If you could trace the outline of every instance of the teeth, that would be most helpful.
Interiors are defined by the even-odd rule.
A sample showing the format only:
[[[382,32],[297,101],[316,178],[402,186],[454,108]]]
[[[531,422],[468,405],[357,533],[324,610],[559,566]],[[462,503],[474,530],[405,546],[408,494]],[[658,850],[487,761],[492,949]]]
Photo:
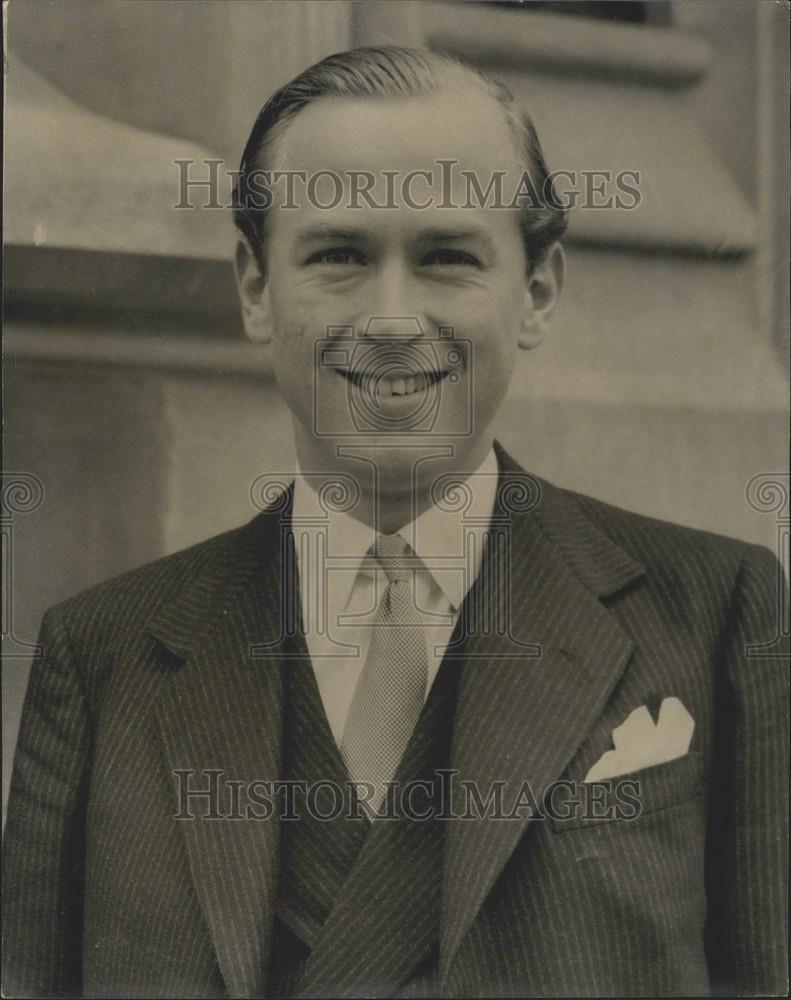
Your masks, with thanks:
[[[343,374],[347,379],[370,394],[375,394],[380,397],[401,396],[407,396],[424,390],[440,381],[446,373],[436,372],[419,372],[415,374],[395,377],[374,377],[338,370],[339,374]]]

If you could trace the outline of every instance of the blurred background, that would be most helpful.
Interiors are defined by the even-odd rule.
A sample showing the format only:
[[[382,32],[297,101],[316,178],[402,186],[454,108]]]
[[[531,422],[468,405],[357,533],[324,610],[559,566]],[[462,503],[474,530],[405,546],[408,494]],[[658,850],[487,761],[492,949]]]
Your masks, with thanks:
[[[642,202],[635,211],[577,210],[570,221],[567,288],[550,341],[522,359],[496,431],[522,465],[554,482],[643,513],[777,547],[778,514],[748,504],[747,483],[787,467],[788,381],[788,6],[771,0],[702,0],[502,3],[164,0],[15,0],[6,7],[5,242],[5,482],[2,513],[6,579],[4,614],[5,794],[19,714],[41,614],[48,606],[94,583],[241,523],[257,513],[249,492],[255,477],[294,466],[290,422],[269,374],[268,353],[243,338],[230,262],[234,236],[229,211],[179,209],[179,160],[222,160],[221,170],[235,170],[252,121],[271,91],[320,57],[356,44],[415,44],[460,55],[506,80],[534,116],[551,169],[640,171]]]

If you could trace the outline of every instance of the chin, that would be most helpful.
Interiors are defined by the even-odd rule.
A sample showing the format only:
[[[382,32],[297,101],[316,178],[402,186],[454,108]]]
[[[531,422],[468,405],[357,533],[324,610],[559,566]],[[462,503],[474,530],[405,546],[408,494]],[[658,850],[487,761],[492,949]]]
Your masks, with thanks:
[[[376,467],[380,483],[392,484],[393,488],[400,491],[408,484],[412,471],[417,464],[422,464],[426,459],[444,457],[448,455],[448,445],[435,437],[394,441],[392,437],[370,438],[361,437],[357,439],[349,438],[337,442],[337,447],[342,450],[336,453],[349,471],[356,470],[362,476]]]
[[[414,468],[441,470],[455,465],[459,458],[459,439],[451,437],[445,438],[435,434],[427,437],[417,437],[409,442],[388,440],[365,449],[366,457],[376,462],[382,476],[387,480],[393,480],[395,486],[403,487],[405,477],[410,475]]]

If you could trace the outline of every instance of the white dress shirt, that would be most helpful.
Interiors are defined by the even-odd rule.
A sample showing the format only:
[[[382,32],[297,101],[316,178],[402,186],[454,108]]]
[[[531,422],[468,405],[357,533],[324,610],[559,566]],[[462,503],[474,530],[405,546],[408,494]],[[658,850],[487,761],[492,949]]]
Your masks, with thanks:
[[[343,510],[327,509],[302,471],[298,469],[294,487],[293,526],[302,610],[302,623],[320,694],[334,738],[340,746],[345,723],[368,650],[376,608],[387,582],[384,572],[368,555],[377,532]],[[442,506],[432,506],[398,531],[423,564],[414,573],[415,600],[426,631],[428,651],[428,694],[448,645],[463,601],[480,569],[484,538],[489,527],[497,486],[498,467],[494,451],[490,449],[484,462]]]

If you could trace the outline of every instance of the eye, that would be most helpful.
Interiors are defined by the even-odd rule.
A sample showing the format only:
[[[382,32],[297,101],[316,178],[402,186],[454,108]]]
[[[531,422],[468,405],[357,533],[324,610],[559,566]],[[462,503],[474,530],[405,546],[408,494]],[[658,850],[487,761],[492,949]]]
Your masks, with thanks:
[[[439,249],[428,252],[423,258],[421,262],[424,266],[459,266],[480,268],[480,261],[473,255],[465,251],[453,249]]]
[[[315,252],[311,255],[306,262],[308,265],[315,264],[335,266],[365,265],[366,261],[364,255],[355,249],[347,247],[335,247]]]

